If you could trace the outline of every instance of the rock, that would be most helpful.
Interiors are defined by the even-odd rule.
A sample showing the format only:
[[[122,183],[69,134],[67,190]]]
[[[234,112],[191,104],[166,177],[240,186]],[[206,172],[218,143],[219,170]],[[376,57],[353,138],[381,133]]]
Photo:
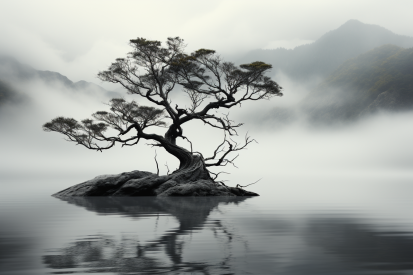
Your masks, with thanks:
[[[72,186],[53,195],[54,197],[63,198],[67,197],[84,196],[158,196],[162,197],[175,196],[258,196],[258,194],[238,188],[224,186],[217,183],[210,179],[202,179],[191,181],[182,181],[182,174],[174,174],[163,176],[159,176],[153,173],[134,170],[136,171],[126,172],[116,175],[103,175],[82,183]]]

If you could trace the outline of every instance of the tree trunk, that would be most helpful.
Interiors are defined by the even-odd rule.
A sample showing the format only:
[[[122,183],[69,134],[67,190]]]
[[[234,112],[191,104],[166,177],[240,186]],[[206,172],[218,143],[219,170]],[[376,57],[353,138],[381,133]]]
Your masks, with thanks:
[[[216,183],[211,177],[205,165],[205,161],[201,155],[194,154],[183,148],[171,143],[165,139],[159,140],[160,146],[164,147],[168,152],[178,158],[180,162],[179,168],[171,174],[162,176],[148,172],[138,171],[137,170],[116,175],[108,175],[97,177],[93,179],[73,186],[54,194],[54,196],[61,198],[75,196],[257,196],[258,194],[240,188],[223,186]]]
[[[172,173],[174,179],[178,181],[192,182],[193,181],[202,180],[200,179],[212,180],[208,171],[205,166],[205,162],[202,156],[197,154],[193,154],[184,148],[170,142],[166,142],[162,144],[166,151],[174,156],[179,160],[180,164],[178,169]]]

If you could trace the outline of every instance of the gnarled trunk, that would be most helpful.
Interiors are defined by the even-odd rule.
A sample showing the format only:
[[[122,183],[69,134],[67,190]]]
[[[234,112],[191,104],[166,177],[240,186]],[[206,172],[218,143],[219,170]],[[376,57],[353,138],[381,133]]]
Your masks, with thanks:
[[[204,179],[208,180],[212,180],[208,171],[206,168],[204,158],[200,155],[191,153],[188,150],[170,142],[166,142],[162,144],[166,151],[174,156],[179,160],[180,164],[178,169],[172,173],[174,179],[180,182],[182,181],[189,182]]]
[[[173,144],[168,143],[164,148],[170,153],[179,159],[180,163],[180,167],[171,174],[162,176],[157,175],[149,172],[135,171],[128,172],[117,175],[108,175],[97,177],[91,180],[78,184],[54,194],[55,197],[88,196],[257,196],[258,194],[240,188],[223,186],[218,184],[211,178],[204,161],[201,155],[194,154],[183,148]]]

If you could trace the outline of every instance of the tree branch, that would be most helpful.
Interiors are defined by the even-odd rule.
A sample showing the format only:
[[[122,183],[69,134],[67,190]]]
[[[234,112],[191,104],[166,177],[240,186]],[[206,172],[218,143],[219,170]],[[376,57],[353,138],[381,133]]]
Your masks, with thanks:
[[[252,185],[260,181],[262,178],[254,182],[244,186],[242,186],[238,184],[237,183],[236,188],[244,188],[248,186]]]
[[[222,154],[215,163],[205,163],[206,167],[215,166],[226,166],[227,164],[231,164],[235,167],[238,167],[234,164],[234,160],[239,156],[237,155],[232,158],[227,158],[230,153],[239,151],[244,149],[252,142],[256,142],[256,140],[249,137],[247,132],[245,137],[245,141],[243,145],[239,147],[238,143],[231,139],[227,139],[225,135],[223,141],[215,150],[212,157],[205,158],[205,161],[217,159],[218,155],[222,153]]]
[[[157,174],[159,177],[159,168],[158,163],[156,158],[157,156],[156,150],[155,149],[155,154],[154,158],[156,163],[157,170]]]

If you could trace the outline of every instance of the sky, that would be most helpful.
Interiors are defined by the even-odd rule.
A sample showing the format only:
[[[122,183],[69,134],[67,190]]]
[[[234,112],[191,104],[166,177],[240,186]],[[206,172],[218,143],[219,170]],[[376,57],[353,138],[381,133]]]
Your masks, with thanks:
[[[260,48],[268,49],[281,47],[290,48],[303,44],[310,43],[329,31],[337,28],[350,19],[356,19],[364,23],[380,25],[398,34],[413,36],[413,18],[411,14],[413,2],[408,0],[397,0],[393,1],[373,0],[354,1],[350,0],[280,1],[185,1],[137,1],[123,0],[115,1],[97,0],[77,1],[31,0],[27,1],[13,0],[0,0],[0,53],[12,55],[22,62],[41,70],[57,71],[74,81],[84,80],[103,85],[95,76],[98,72],[107,68],[115,58],[125,56],[129,49],[128,40],[138,37],[162,41],[169,37],[178,36],[186,40],[188,51],[204,48],[214,49],[222,55],[229,56]]]
[[[129,50],[128,41],[133,38],[142,37],[153,40],[165,41],[167,37],[178,36],[185,39],[189,51],[204,48],[214,49],[220,54],[230,57],[258,48],[268,49],[282,47],[291,48],[314,41],[327,32],[336,29],[350,19],[356,19],[364,23],[379,25],[396,33],[413,37],[413,1],[396,0],[392,1],[241,1],[106,1],[102,0],[62,1],[0,1],[0,54],[12,55],[20,61],[40,70],[58,71],[73,81],[86,80],[109,88],[95,77],[99,71],[106,69],[115,58],[125,56]],[[245,185],[264,177],[257,190],[266,190],[274,177],[281,181],[303,182],[310,175],[317,174],[327,178],[342,177],[358,178],[367,176],[380,177],[412,178],[413,150],[409,145],[413,137],[412,127],[406,127],[412,120],[412,113],[390,117],[379,117],[337,130],[314,131],[295,125],[280,132],[263,131],[255,128],[245,128],[259,143],[250,145],[251,149],[241,153],[238,161],[240,169],[230,168],[228,179]],[[50,171],[50,175],[78,173],[83,180],[104,173],[117,173],[136,169],[154,171],[154,149],[143,144],[126,151],[119,148],[100,154],[64,141],[57,133],[46,133],[41,130],[41,125],[57,115],[74,116],[81,120],[100,108],[102,102],[86,97],[71,98],[65,91],[60,94],[45,86],[25,87],[23,83],[21,89],[30,91],[34,98],[35,104],[24,111],[11,109],[7,116],[0,117],[0,124],[3,132],[0,150],[9,157],[0,160],[0,175],[7,176],[15,174],[39,175],[43,171]],[[288,106],[300,99],[300,95],[309,92],[298,84],[281,77],[280,83],[286,93],[284,97],[274,99],[276,106]],[[223,137],[219,134],[208,140],[212,145],[205,144],[205,136],[210,134],[207,129],[193,128],[187,132],[197,147],[211,150]],[[168,162],[171,170],[175,170],[177,163],[158,150],[161,173],[166,173],[165,163]],[[8,117],[14,117],[14,122],[10,123]]]

